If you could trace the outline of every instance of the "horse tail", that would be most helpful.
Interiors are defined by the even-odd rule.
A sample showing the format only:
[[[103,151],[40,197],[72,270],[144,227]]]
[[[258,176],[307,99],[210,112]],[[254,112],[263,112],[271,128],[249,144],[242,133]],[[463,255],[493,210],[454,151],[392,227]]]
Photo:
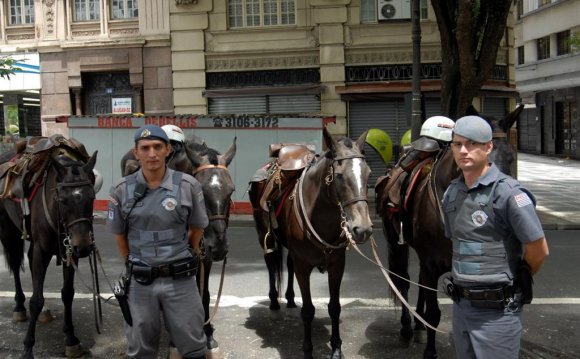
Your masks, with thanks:
[[[2,243],[4,248],[4,252],[5,262],[8,267],[11,274],[23,269],[24,250],[25,246],[25,241],[16,235],[21,232],[17,231],[12,232],[15,236],[6,237],[2,236]]]
[[[409,259],[409,245],[405,242],[399,241],[403,230],[401,227],[401,219],[399,214],[393,214],[392,218],[383,218],[383,229],[388,245],[388,262],[389,270],[395,273],[398,276],[392,276],[392,280],[396,286],[403,294],[406,298],[410,286],[408,281],[410,278],[408,271]],[[393,300],[398,301],[398,297],[392,293]]]

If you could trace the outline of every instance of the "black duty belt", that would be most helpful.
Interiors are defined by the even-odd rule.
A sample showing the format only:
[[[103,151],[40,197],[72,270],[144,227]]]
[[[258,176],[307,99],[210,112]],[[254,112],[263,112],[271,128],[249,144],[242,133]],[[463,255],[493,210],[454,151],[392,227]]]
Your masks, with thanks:
[[[162,277],[169,277],[173,275],[173,266],[171,265],[164,265],[160,266],[152,267],[152,274],[153,278]]]
[[[463,287],[455,284],[454,283],[455,291],[460,298],[464,298],[473,301],[503,301],[508,299],[512,297],[514,292],[512,286],[506,286],[494,288]]]

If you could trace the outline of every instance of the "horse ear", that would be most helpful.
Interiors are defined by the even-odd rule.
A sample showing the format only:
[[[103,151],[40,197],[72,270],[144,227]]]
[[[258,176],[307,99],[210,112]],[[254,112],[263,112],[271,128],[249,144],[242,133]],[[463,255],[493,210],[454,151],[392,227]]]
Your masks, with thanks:
[[[93,170],[96,163],[97,155],[98,151],[95,151],[84,166],[83,165],[83,170],[88,173],[93,171],[91,170]]]
[[[480,116],[479,112],[477,111],[473,105],[471,105],[466,109],[465,114],[467,116],[471,115],[476,116]]]
[[[360,135],[358,139],[356,140],[356,144],[360,151],[362,152],[365,144],[367,135],[369,130],[367,129],[364,133]]]
[[[499,125],[506,134],[518,119],[520,115],[524,108],[524,104],[520,104],[511,112],[503,119],[499,121]]]
[[[234,137],[233,142],[224,154],[220,156],[220,159],[224,161],[227,167],[229,165],[233,159],[236,153],[236,143],[237,137]]]
[[[337,146],[337,142],[328,131],[326,127],[323,127],[323,137],[326,144],[329,150],[333,152],[335,151]]]

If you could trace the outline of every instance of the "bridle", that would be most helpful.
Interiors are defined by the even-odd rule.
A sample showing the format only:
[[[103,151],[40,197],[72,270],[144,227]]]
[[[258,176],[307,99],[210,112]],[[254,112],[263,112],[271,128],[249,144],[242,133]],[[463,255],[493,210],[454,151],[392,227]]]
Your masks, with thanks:
[[[330,251],[343,248],[349,245],[352,235],[348,229],[346,213],[344,212],[344,208],[357,202],[363,201],[367,202],[368,200],[366,195],[354,197],[345,201],[341,201],[337,192],[333,195],[338,199],[337,204],[340,213],[342,234],[346,240],[337,245],[331,244],[322,239],[313,226],[308,217],[304,202],[304,189],[303,191],[305,175],[314,163],[315,159],[313,159],[308,166],[302,173],[295,189],[298,193],[298,200],[303,219],[307,227],[306,234],[314,237],[318,243],[322,245],[324,251]],[[360,158],[364,160],[366,158],[361,154],[348,155],[350,156],[337,157],[330,159],[332,163],[328,167],[328,173],[325,178],[325,183],[328,189],[330,185],[334,180],[334,173],[341,173],[335,169],[334,164],[343,160]],[[298,219],[301,215],[297,213]]]
[[[201,172],[210,169],[220,169],[229,172],[227,166],[223,165],[204,164],[198,167],[194,170],[193,170],[192,174],[194,177]],[[226,224],[228,224],[230,215],[228,209],[227,213],[223,214],[216,214],[208,215],[208,221],[222,220],[226,221]]]

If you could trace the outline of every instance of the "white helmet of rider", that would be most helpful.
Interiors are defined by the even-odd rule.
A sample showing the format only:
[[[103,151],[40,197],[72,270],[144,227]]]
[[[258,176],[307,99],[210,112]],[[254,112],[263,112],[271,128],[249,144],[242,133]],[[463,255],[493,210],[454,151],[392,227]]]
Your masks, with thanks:
[[[434,116],[427,119],[422,125],[420,135],[430,137],[439,140],[449,142],[452,140],[452,132],[455,124],[454,121],[444,116]]]
[[[185,136],[183,130],[177,126],[169,124],[161,127],[164,130],[168,137],[170,141],[176,141],[182,143],[185,141]]]

